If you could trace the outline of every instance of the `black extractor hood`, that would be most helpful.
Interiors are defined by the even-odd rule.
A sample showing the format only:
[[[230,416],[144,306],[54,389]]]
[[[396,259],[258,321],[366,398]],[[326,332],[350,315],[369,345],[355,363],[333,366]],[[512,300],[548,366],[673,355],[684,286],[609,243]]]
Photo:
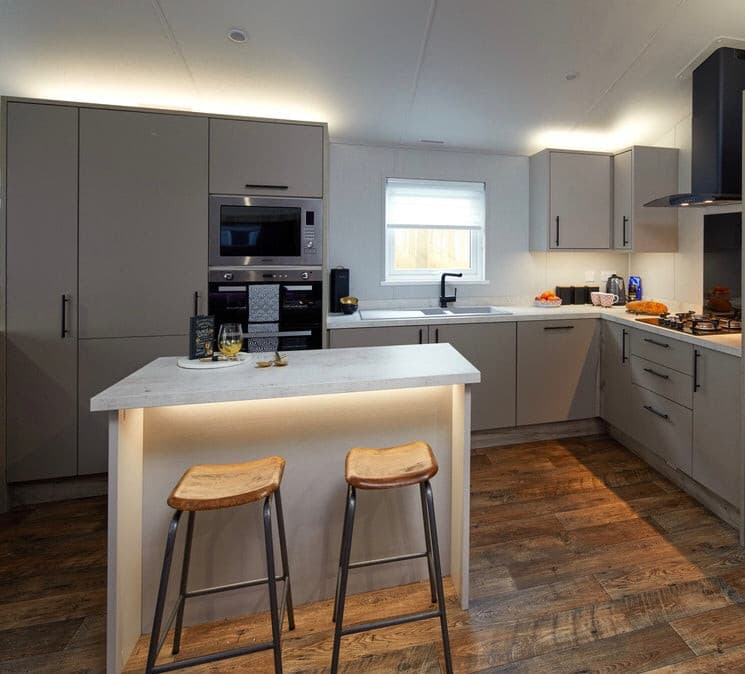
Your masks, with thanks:
[[[743,91],[745,87],[745,50],[723,47],[715,51],[692,72],[692,141],[691,164],[691,193],[668,195],[649,202],[645,206],[662,207],[711,206],[741,203],[742,177],[742,135]]]

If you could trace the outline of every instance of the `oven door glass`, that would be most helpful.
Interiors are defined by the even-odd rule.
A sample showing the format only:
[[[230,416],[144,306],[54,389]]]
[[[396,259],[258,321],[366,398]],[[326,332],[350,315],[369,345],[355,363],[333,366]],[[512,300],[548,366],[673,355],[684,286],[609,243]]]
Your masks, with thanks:
[[[298,207],[276,206],[259,206],[221,205],[220,210],[220,257],[296,257],[301,255],[301,221],[302,209]]]

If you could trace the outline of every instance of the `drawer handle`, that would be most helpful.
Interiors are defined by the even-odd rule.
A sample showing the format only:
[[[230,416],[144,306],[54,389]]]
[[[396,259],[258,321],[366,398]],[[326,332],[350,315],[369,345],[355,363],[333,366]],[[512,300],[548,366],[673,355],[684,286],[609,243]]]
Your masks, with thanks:
[[[644,405],[644,409],[665,420],[669,420],[669,416],[668,414],[664,414],[656,410],[652,407],[648,405]]]
[[[699,380],[699,374],[698,361],[702,354],[696,349],[694,352],[694,361],[693,384],[693,389],[694,393],[698,391],[701,387]]]
[[[646,338],[644,338],[644,341],[663,348],[670,348],[670,344],[660,342],[652,339]]]
[[[648,368],[643,368],[645,372],[647,372],[653,375],[662,379],[668,380],[670,379],[669,375],[662,374],[653,370],[654,369]]]
[[[569,330],[574,329],[575,326],[544,326],[543,330]]]
[[[247,189],[270,189],[285,190],[289,189],[289,185],[269,184],[246,184],[245,187]]]

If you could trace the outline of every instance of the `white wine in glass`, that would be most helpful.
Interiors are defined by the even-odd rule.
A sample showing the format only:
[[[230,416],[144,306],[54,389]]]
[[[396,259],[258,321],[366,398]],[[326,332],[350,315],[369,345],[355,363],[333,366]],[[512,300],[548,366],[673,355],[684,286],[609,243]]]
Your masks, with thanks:
[[[236,323],[225,323],[220,326],[218,338],[218,348],[222,354],[231,360],[235,360],[242,347],[243,341],[243,336],[241,326]]]

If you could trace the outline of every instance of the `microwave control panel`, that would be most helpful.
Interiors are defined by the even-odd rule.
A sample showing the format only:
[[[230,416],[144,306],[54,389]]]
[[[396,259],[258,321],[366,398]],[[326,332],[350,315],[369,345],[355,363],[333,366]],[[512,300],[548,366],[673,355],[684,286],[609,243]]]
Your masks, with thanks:
[[[308,210],[304,212],[305,218],[303,226],[303,247],[304,245],[303,257],[306,262],[310,262],[314,258],[320,258],[322,252],[321,247],[318,243],[320,236],[317,236],[317,229],[321,225],[316,223],[316,212],[312,210]]]

